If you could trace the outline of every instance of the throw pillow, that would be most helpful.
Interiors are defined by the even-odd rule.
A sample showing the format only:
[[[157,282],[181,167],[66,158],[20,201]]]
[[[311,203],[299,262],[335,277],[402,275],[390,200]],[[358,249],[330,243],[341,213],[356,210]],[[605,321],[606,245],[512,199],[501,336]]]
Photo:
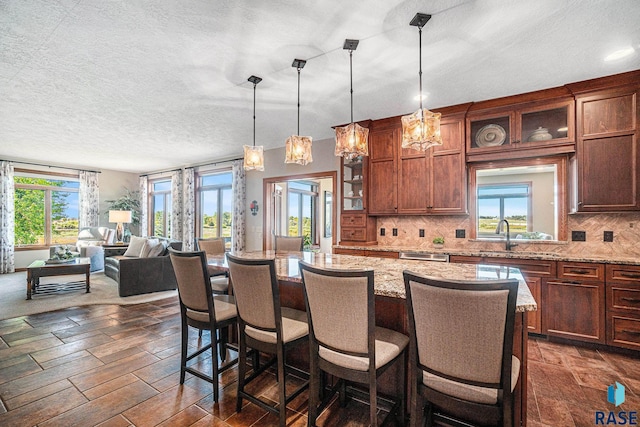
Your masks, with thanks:
[[[160,244],[159,240],[157,239],[151,239],[151,238],[146,240],[141,251],[140,256],[141,257],[145,258],[146,257],[150,257],[150,253],[154,248]]]
[[[136,257],[140,257],[146,241],[147,239],[143,237],[132,236],[128,247],[123,256]]]
[[[150,249],[150,250],[147,256],[150,257],[157,257],[163,254],[166,248],[166,242],[162,241],[159,241],[157,245]]]

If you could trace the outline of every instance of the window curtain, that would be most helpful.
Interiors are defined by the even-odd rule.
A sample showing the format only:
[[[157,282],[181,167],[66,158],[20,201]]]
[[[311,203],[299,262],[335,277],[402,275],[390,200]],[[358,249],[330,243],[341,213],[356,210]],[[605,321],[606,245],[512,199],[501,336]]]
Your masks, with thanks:
[[[243,251],[245,247],[245,217],[246,195],[246,177],[243,165],[243,160],[237,160],[233,162],[232,169],[233,178],[232,181],[233,205],[232,230],[232,251]]]
[[[5,161],[0,161],[0,274],[15,272],[14,247],[15,236],[14,189],[14,168],[13,163]]]
[[[148,237],[148,176],[140,176],[139,181],[140,205],[139,228],[139,233],[141,237]]]
[[[96,172],[84,171],[80,171],[79,176],[80,180],[79,193],[79,208],[80,212],[79,217],[79,227],[95,227],[99,226],[99,192],[98,175]]]
[[[179,240],[184,242],[182,230],[183,230],[183,214],[182,216],[183,183],[182,178],[183,174],[181,170],[171,172],[171,188],[172,204],[170,237],[174,240]]]
[[[195,228],[195,173],[194,168],[188,168],[184,170],[183,207],[183,234],[182,238],[183,244],[183,250],[190,251],[194,250]]]

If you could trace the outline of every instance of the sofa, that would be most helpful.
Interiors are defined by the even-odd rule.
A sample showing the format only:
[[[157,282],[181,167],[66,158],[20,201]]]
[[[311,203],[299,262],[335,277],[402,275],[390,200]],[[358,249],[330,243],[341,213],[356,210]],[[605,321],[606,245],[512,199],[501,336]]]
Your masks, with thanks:
[[[169,247],[178,250],[182,250],[182,242],[161,237],[155,237],[143,238],[132,236],[128,249],[123,255],[104,257],[104,271],[107,276],[115,280],[118,284],[119,297],[123,297],[176,289],[177,283],[168,250]],[[154,253],[149,253],[148,246],[139,247],[141,239],[147,242],[157,241],[161,247],[153,246],[159,250],[158,256]]]

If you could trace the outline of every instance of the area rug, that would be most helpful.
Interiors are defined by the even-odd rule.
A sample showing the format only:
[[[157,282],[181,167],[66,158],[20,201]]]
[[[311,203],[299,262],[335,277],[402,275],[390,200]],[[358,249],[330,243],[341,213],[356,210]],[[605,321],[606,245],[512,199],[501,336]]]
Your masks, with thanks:
[[[119,297],[117,283],[102,272],[92,273],[90,277],[90,294],[81,290],[43,295],[34,295],[31,300],[26,300],[26,271],[8,274],[0,274],[0,320],[77,306],[103,304],[112,304],[125,305],[143,303],[176,296],[177,290],[151,293],[126,297]],[[69,282],[84,279],[84,275],[71,275],[67,276],[47,277],[41,279],[41,283],[52,283]]]

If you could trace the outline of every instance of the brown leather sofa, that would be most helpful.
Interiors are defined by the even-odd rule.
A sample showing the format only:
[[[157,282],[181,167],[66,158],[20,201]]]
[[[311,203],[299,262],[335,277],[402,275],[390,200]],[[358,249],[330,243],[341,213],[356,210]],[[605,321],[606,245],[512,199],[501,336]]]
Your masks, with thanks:
[[[167,247],[160,256],[146,258],[126,256],[123,255],[106,257],[104,271],[107,276],[115,280],[118,284],[119,297],[122,297],[176,289],[177,284],[173,268],[168,253],[168,247],[178,250],[182,250],[182,242],[159,237],[152,237],[158,239],[167,243]]]

